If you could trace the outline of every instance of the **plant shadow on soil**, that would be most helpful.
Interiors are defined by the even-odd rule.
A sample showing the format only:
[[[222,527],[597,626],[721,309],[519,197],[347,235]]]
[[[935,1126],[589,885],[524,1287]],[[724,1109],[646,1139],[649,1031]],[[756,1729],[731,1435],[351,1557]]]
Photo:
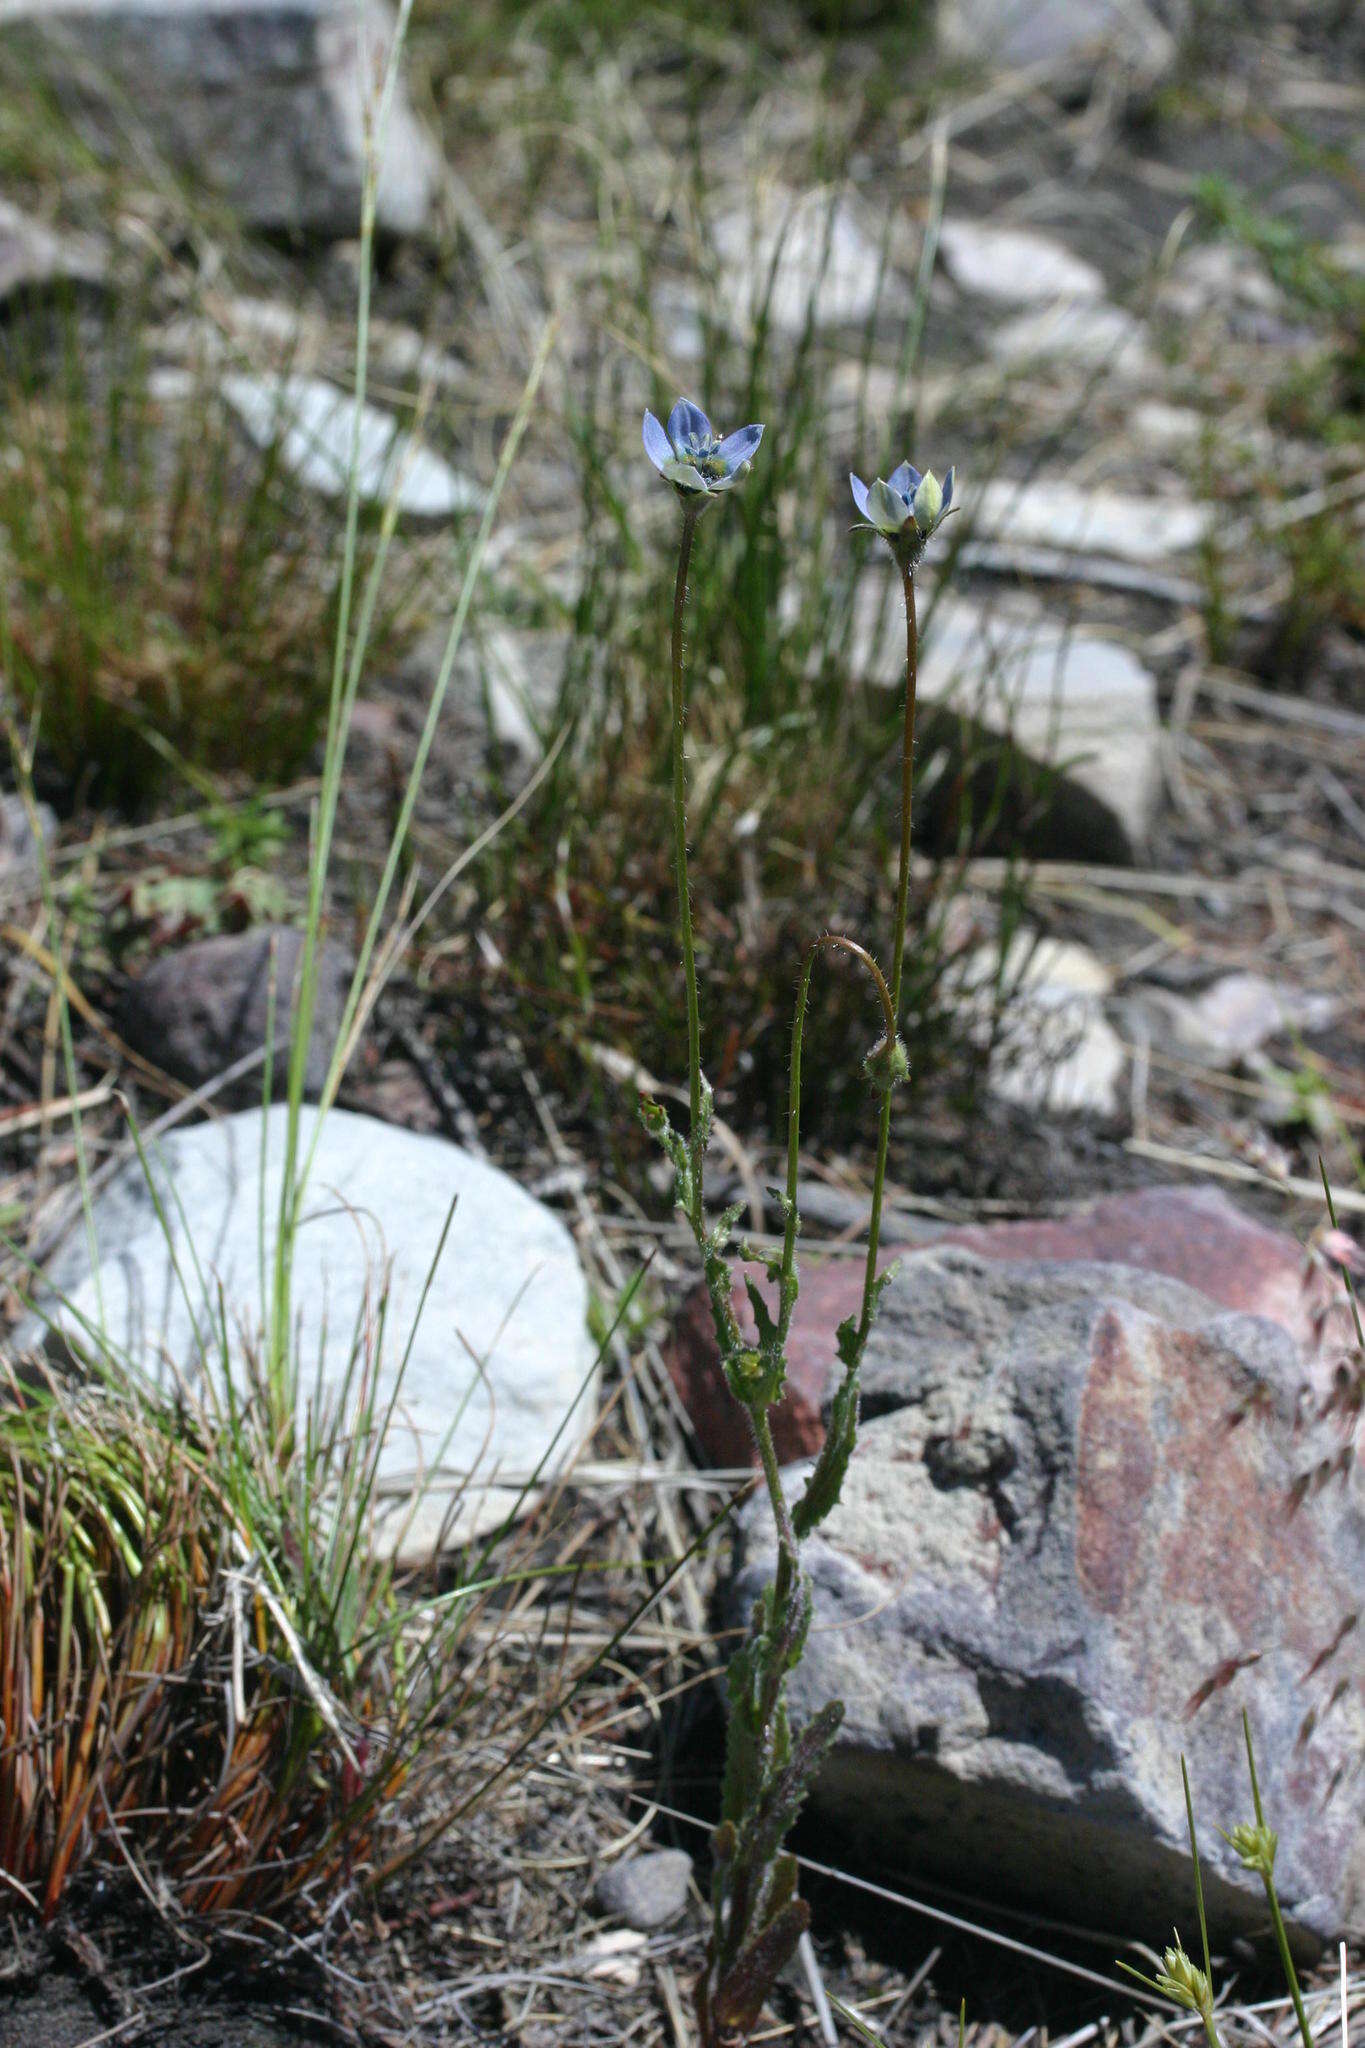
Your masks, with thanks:
[[[176,2044],[176,2048],[299,2048],[299,2044],[335,2042],[344,2036],[317,2008],[326,1996],[310,1973],[244,1968],[241,1947],[215,1956],[176,1940],[136,1894],[100,1882],[79,1888],[69,1910],[46,1930],[12,1915],[0,1940],[0,2044],[21,2048],[89,2048],[97,2040]]]

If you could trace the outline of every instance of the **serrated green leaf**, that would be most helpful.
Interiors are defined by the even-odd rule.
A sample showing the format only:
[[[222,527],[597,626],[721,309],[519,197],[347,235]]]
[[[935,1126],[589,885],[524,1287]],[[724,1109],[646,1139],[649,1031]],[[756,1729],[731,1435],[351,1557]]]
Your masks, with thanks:
[[[798,1540],[803,1540],[824,1520],[837,1504],[856,1442],[859,1413],[860,1374],[855,1366],[846,1375],[834,1397],[826,1439],[792,1515],[793,1527]]]

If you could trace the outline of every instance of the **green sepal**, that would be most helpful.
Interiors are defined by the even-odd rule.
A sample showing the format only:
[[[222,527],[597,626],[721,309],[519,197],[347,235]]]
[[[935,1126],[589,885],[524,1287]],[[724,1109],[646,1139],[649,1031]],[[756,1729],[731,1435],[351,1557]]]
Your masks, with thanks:
[[[884,1035],[867,1055],[863,1064],[864,1074],[879,1094],[888,1094],[908,1080],[910,1073],[909,1055],[903,1040],[898,1035],[890,1039]]]

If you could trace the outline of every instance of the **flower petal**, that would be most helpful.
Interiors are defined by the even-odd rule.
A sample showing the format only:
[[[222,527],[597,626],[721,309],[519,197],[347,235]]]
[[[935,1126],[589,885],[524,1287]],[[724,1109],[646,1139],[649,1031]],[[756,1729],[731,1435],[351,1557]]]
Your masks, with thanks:
[[[754,424],[742,428],[732,433],[721,442],[715,453],[717,459],[724,462],[730,470],[737,470],[743,465],[747,465],[757,450],[764,432],[763,424]]]
[[[902,495],[881,479],[877,479],[868,490],[867,516],[878,531],[889,535],[898,534],[906,524],[910,516],[910,509]]]
[[[942,517],[943,507],[942,487],[931,470],[924,473],[914,497],[912,510],[916,525],[923,534],[929,535]]]
[[[710,423],[704,412],[690,400],[679,398],[671,410],[667,424],[667,433],[675,452],[679,452],[686,442],[707,443],[713,439]]]
[[[706,494],[711,487],[694,465],[682,459],[672,458],[661,469],[661,474],[681,490]]]
[[[951,505],[953,496],[955,476],[955,465],[950,467],[944,480],[942,495],[942,516],[946,515]]]
[[[652,412],[646,410],[643,419],[643,443],[646,454],[656,469],[661,472],[665,463],[673,459],[673,448],[664,429]]]
[[[868,488],[856,474],[850,472],[849,477],[850,488],[857,509],[864,519],[870,519],[868,496]]]
[[[908,503],[921,481],[921,474],[909,461],[904,461],[893,470],[887,481]]]

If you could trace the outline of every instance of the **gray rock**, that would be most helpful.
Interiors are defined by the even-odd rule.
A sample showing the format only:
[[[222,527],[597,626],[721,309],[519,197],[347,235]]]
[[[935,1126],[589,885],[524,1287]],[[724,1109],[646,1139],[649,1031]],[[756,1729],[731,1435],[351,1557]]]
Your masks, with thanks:
[[[97,145],[113,151],[126,144],[130,113],[151,146],[255,227],[345,237],[358,232],[368,112],[376,96],[394,20],[386,0],[7,0],[0,12],[0,36],[53,87]],[[417,234],[429,224],[440,177],[440,155],[400,82],[392,106],[376,194],[379,229],[394,234]]]
[[[1269,1041],[1301,1031],[1319,1031],[1328,1028],[1340,1013],[1340,1003],[1331,996],[1273,982],[1251,971],[1223,975],[1194,997],[1149,985],[1135,986],[1127,1000],[1135,1020],[1143,1026],[1150,1041],[1175,1058],[1214,1069],[1230,1069],[1255,1057]]]
[[[1187,322],[1212,312],[1240,326],[1249,314],[1281,319],[1288,309],[1288,301],[1255,255],[1226,242],[1200,244],[1183,250],[1160,288],[1159,303],[1163,310]]]
[[[939,252],[953,280],[964,290],[1008,304],[1031,304],[1061,300],[1089,300],[1103,297],[1104,279],[1100,272],[1056,239],[1027,228],[966,219],[951,219],[943,221],[939,237]]]
[[[278,444],[282,462],[303,485],[326,496],[344,499],[348,488],[355,414],[354,398],[326,380],[294,373],[268,379],[236,372],[223,377],[222,392],[255,444],[265,450]],[[416,444],[391,415],[367,403],[361,410],[357,456],[360,497],[370,503],[384,504],[396,490],[400,510],[411,517],[438,520],[482,509],[486,501],[482,487],[454,470],[431,449]]]
[[[103,284],[107,265],[102,247],[90,237],[55,233],[8,202],[0,199],[0,305],[25,296],[73,286],[91,288]]]
[[[1077,367],[1106,371],[1119,376],[1135,376],[1149,371],[1153,365],[1143,325],[1129,314],[1110,304],[1073,297],[1025,312],[992,331],[989,347],[1001,362],[1011,367],[1054,365],[1069,378]]]
[[[507,758],[515,781],[524,782],[544,755],[544,735],[552,724],[573,635],[557,629],[523,629],[496,625],[485,628],[459,656],[460,682],[472,707],[476,701],[485,709],[492,736]]]
[[[947,0],[939,20],[947,47],[977,63],[983,60],[1001,66],[1089,64],[1103,55],[1116,54],[1152,73],[1161,71],[1175,52],[1172,37],[1141,0]]]
[[[664,1927],[676,1920],[686,1907],[693,1866],[691,1857],[681,1850],[658,1850],[640,1854],[610,1866],[598,1878],[593,1892],[599,1910],[644,1933]]]
[[[1212,530],[1214,507],[1197,501],[1136,496],[1103,488],[1090,490],[1060,480],[1038,479],[1021,485],[996,477],[975,489],[969,505],[974,531],[983,537],[1074,552],[1088,551],[1140,563],[1156,563],[1198,546]]]
[[[509,1512],[515,1489],[542,1464],[556,1471],[592,1428],[595,1349],[587,1328],[588,1290],[573,1242],[562,1223],[502,1172],[446,1141],[334,1109],[322,1123],[298,1236],[292,1301],[301,1402],[347,1412],[346,1378],[357,1326],[374,1322],[388,1280],[375,1412],[385,1415],[409,1338],[412,1345],[377,1464],[388,1513],[377,1539],[404,1557],[428,1554],[435,1543],[464,1540]],[[92,1211],[99,1270],[93,1272],[85,1227],[77,1227],[48,1270],[41,1302],[53,1324],[49,1347],[90,1342],[89,1329],[101,1330],[115,1360],[166,1383],[221,1395],[227,1375],[244,1396],[253,1384],[250,1359],[264,1328],[260,1249],[270,1272],[286,1135],[286,1109],[279,1105],[170,1133],[150,1148],[164,1223],[136,1160],[97,1197]],[[304,1110],[302,1148],[312,1143],[318,1112]],[[18,1342],[42,1342],[42,1324],[31,1317]],[[220,1286],[226,1314],[227,1359],[218,1339]],[[456,1207],[444,1252],[432,1270],[453,1203]],[[418,1304],[429,1275],[432,1281],[419,1321]]]
[[[163,953],[124,990],[119,1012],[119,1033],[134,1051],[194,1089],[208,1083],[250,1053],[263,1049],[270,1034],[277,1048],[272,1071],[272,1098],[279,1101],[287,1082],[291,1012],[303,942],[302,932],[290,927],[262,927],[241,934],[212,937]],[[323,1088],[343,1014],[354,964],[341,948],[325,942],[319,952],[314,1020],[304,1083],[309,1099],[317,1099]],[[214,1097],[219,1107],[259,1104],[263,1087],[263,1063]],[[273,981],[273,1034],[269,1031]]]
[[[864,1426],[838,1508],[805,1550],[814,1588],[814,1621],[793,1689],[797,1721],[840,1696],[848,1717],[818,1792],[818,1809],[879,1865],[915,1871],[1159,1944],[1192,1895],[1179,1759],[1187,1755],[1197,1806],[1213,1941],[1266,1930],[1263,1891],[1216,1831],[1251,1816],[1239,1716],[1249,1709],[1268,1818],[1281,1834],[1277,1875],[1287,1918],[1305,1945],[1365,1921],[1361,1756],[1365,1735],[1365,1646],[1347,1624],[1358,1608],[1365,1541],[1358,1482],[1338,1480],[1288,1508],[1301,1475],[1340,1438],[1300,1416],[1303,1361],[1281,1325],[1223,1310],[1182,1282],[1120,1266],[987,1261],[961,1249],[934,1250],[908,1261],[886,1294],[863,1367]],[[768,1508],[758,1500],[744,1510],[722,1620],[746,1618],[774,1562]]]
[[[21,794],[9,792],[0,795],[0,897],[7,898],[36,890],[41,879],[40,849],[28,808]],[[35,808],[38,829],[44,847],[50,843],[56,831],[56,816],[47,804],[37,804]]]
[[[1147,842],[1161,789],[1160,734],[1154,678],[1127,648],[1087,632],[1068,633],[1031,608],[1002,606],[985,613],[963,600],[937,601],[928,620],[919,668],[919,696],[924,712],[920,744],[927,806],[935,801],[930,784],[936,748],[955,758],[973,733],[1009,737],[1030,769],[1038,813],[1029,825],[1034,845],[1062,857],[1131,860]],[[854,674],[899,689],[905,673],[899,590],[874,570],[856,592],[851,659]]]
[[[862,326],[873,317],[905,312],[910,297],[903,279],[888,262],[860,207],[848,196],[820,187],[800,194],[769,185],[744,204],[722,215],[713,230],[722,310],[737,333],[746,334],[764,313],[771,328],[788,339],[800,339],[809,323],[817,330]]]

